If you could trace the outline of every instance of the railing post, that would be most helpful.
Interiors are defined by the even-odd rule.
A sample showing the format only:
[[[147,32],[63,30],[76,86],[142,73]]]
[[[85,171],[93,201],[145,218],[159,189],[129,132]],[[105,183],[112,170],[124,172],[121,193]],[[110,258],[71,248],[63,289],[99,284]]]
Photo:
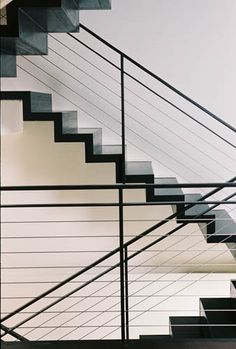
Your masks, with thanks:
[[[128,284],[128,248],[126,245],[124,248],[124,256],[125,262],[124,260],[125,274],[125,316],[126,334],[126,340],[129,340],[129,301]]]
[[[124,342],[126,338],[125,333],[125,283],[124,262],[124,230],[123,209],[123,189],[119,189],[119,238],[120,258],[120,294],[121,314],[121,338],[123,342]]]
[[[122,183],[125,183],[126,179],[125,178],[125,166],[126,162],[125,151],[125,105],[124,86],[124,58],[123,54],[120,54],[120,63],[121,81],[121,128],[122,146]]]

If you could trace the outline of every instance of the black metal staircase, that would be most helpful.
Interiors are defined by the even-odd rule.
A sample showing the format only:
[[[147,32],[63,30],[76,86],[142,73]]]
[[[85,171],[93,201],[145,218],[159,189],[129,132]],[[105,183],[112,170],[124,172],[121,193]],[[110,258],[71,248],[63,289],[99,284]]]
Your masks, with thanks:
[[[199,193],[187,194],[183,193],[183,187],[191,188],[191,184],[179,184],[176,177],[155,177],[151,161],[127,161],[126,155],[127,149],[126,139],[125,108],[125,75],[129,77],[142,85],[152,93],[167,101],[157,93],[126,71],[124,65],[125,60],[133,64],[182,98],[196,107],[232,132],[236,129],[133,60],[82,25],[81,28],[117,53],[120,59],[120,66],[115,68],[120,72],[121,92],[121,144],[103,144],[102,128],[82,128],[78,127],[77,111],[54,112],[52,106],[52,98],[51,94],[26,91],[2,91],[0,97],[2,101],[17,100],[22,101],[23,115],[23,121],[52,121],[54,126],[54,142],[83,142],[85,146],[85,162],[90,163],[115,163],[116,184],[104,186],[104,190],[109,189],[117,190],[119,198],[117,203],[106,204],[109,206],[117,206],[119,210],[119,246],[102,257],[27,303],[3,317],[2,338],[7,334],[11,334],[14,338],[23,342],[28,340],[17,332],[17,328],[39,315],[116,268],[120,267],[121,311],[121,332],[122,341],[129,340],[128,296],[128,261],[156,244],[169,237],[182,227],[194,223],[198,224],[207,243],[226,243],[230,249],[232,245],[236,243],[236,223],[225,209],[216,209],[222,202],[226,205],[233,202],[229,200],[235,196],[235,192],[227,196],[222,200],[210,200],[209,197],[227,187],[235,187],[235,177],[224,183],[192,183],[193,188],[210,187],[214,189],[205,195]],[[6,77],[16,76],[16,55],[47,55],[47,32],[77,32],[79,28],[79,11],[85,9],[110,9],[110,0],[78,0],[50,1],[14,0],[7,8],[7,25],[1,27],[1,76]],[[235,281],[231,281],[231,298],[200,298],[200,316],[170,317],[170,335],[162,340],[204,338],[224,339],[236,339],[236,320]],[[123,210],[125,206],[136,206],[141,205],[172,205],[173,213],[167,219],[157,223],[128,241],[124,243],[124,219]],[[4,322],[57,290],[116,254],[119,254],[119,261],[95,277],[57,299],[42,309],[27,317],[14,326],[6,326]],[[128,247],[163,225],[170,219],[175,219],[179,226],[144,246],[140,250],[128,255]],[[39,186],[28,187],[2,187],[3,191],[51,190],[94,189],[102,188],[103,186]],[[146,197],[146,203],[124,203],[123,190],[136,188],[145,189]],[[153,343],[163,339],[158,336],[141,336],[139,341],[127,343],[129,347],[152,347]],[[54,207],[48,204],[22,205],[2,205],[3,208],[30,207]],[[235,149],[236,147],[232,142],[217,134],[213,131],[215,135]],[[171,102],[166,102],[187,116],[193,118],[189,114]],[[76,204],[61,204],[62,207],[76,206]],[[111,343],[115,347],[119,347],[120,343]],[[209,129],[205,124],[200,122],[201,126]],[[4,342],[4,347],[8,348],[8,344]],[[86,206],[97,206],[92,203]],[[104,344],[96,343],[98,347]]]

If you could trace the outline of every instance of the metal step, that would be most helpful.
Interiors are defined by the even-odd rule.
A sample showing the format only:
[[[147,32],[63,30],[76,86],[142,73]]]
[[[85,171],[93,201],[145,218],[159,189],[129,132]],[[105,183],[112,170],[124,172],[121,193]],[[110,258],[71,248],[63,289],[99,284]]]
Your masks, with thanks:
[[[200,298],[200,310],[201,316],[205,317],[209,325],[209,330],[212,337],[217,338],[236,338],[236,300],[232,298]]]
[[[180,338],[205,338],[210,337],[209,333],[208,328],[206,325],[206,319],[203,317],[185,316],[187,317],[170,317],[170,333],[173,337]]]
[[[202,228],[202,230],[204,234],[207,238],[207,242],[210,243],[218,243],[222,242],[227,243],[236,243],[236,223],[230,216],[226,210],[213,210],[212,213],[214,213],[215,217],[215,230],[214,234],[210,235],[206,233],[206,229]]]
[[[128,161],[126,164],[126,181],[129,183],[153,183],[154,181],[154,175],[152,166],[152,162],[148,161]]]
[[[80,2],[79,6],[81,10],[97,10],[101,9],[106,10],[111,9],[111,0],[80,0]]]

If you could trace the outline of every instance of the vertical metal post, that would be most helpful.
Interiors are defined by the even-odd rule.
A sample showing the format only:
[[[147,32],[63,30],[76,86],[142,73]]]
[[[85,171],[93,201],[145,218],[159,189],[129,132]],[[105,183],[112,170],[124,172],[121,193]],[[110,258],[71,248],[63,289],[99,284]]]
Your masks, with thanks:
[[[126,334],[126,340],[129,340],[129,301],[128,284],[128,248],[129,247],[125,246],[124,251],[124,255],[125,261],[124,265],[125,269],[125,314]]]
[[[126,161],[125,156],[125,104],[124,85],[124,57],[122,53],[120,56],[120,62],[121,80],[121,128],[122,146],[122,183],[125,183],[125,165]]]
[[[120,257],[120,293],[121,313],[121,338],[124,343],[125,340],[125,283],[124,262],[124,237],[123,206],[123,189],[119,189],[119,237]]]

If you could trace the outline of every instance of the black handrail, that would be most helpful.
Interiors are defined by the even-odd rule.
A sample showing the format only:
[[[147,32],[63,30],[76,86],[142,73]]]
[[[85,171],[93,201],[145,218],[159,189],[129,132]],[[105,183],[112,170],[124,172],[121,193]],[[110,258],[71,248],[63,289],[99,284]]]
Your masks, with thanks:
[[[1,321],[5,321],[36,302],[50,294],[87,271],[91,269],[102,262],[106,260],[120,251],[120,248],[118,247],[84,268],[61,282],[25,304],[21,306],[11,313],[10,313],[2,318]],[[191,204],[184,207],[182,211],[174,213],[168,217],[163,221],[157,223],[143,232],[136,236],[132,239],[125,243],[124,243],[123,247],[125,248],[129,246],[143,237],[147,235],[154,230],[164,225],[171,219],[176,218],[179,214],[183,213],[190,208],[194,206],[194,204]],[[222,188],[220,186],[211,191],[200,198],[199,201],[202,201],[218,192],[224,188],[224,182]],[[235,181],[236,177],[234,177],[226,183],[231,183]],[[169,232],[166,236],[161,237],[160,241],[169,236],[170,236]],[[177,228],[180,228],[187,223],[184,223]],[[205,211],[207,212],[213,208],[211,208]],[[112,270],[116,267],[113,266],[111,270]],[[204,211],[200,216],[205,213]],[[91,282],[95,280],[93,278]],[[98,275],[104,275],[103,274]]]
[[[92,31],[82,24],[80,24],[80,28],[81,28],[114,51],[121,55],[126,59],[142,70],[146,73],[154,78],[171,90],[204,112],[210,116],[214,119],[219,122],[232,131],[236,133],[236,128],[235,128],[231,125],[223,120],[207,109],[186,95],[166,81],[146,68],[142,65],[126,54],[108,42],[97,34]]]
[[[0,191],[34,191],[57,190],[89,190],[124,189],[155,189],[160,188],[158,189],[171,188],[212,188],[216,187],[225,188],[236,187],[236,183],[232,183],[236,180],[236,177],[234,177],[230,180],[225,182],[197,183],[175,183],[163,184],[149,183],[145,183],[135,184],[129,183],[121,184],[123,183],[111,184],[102,184],[68,185],[48,185],[14,186],[0,186]]]

